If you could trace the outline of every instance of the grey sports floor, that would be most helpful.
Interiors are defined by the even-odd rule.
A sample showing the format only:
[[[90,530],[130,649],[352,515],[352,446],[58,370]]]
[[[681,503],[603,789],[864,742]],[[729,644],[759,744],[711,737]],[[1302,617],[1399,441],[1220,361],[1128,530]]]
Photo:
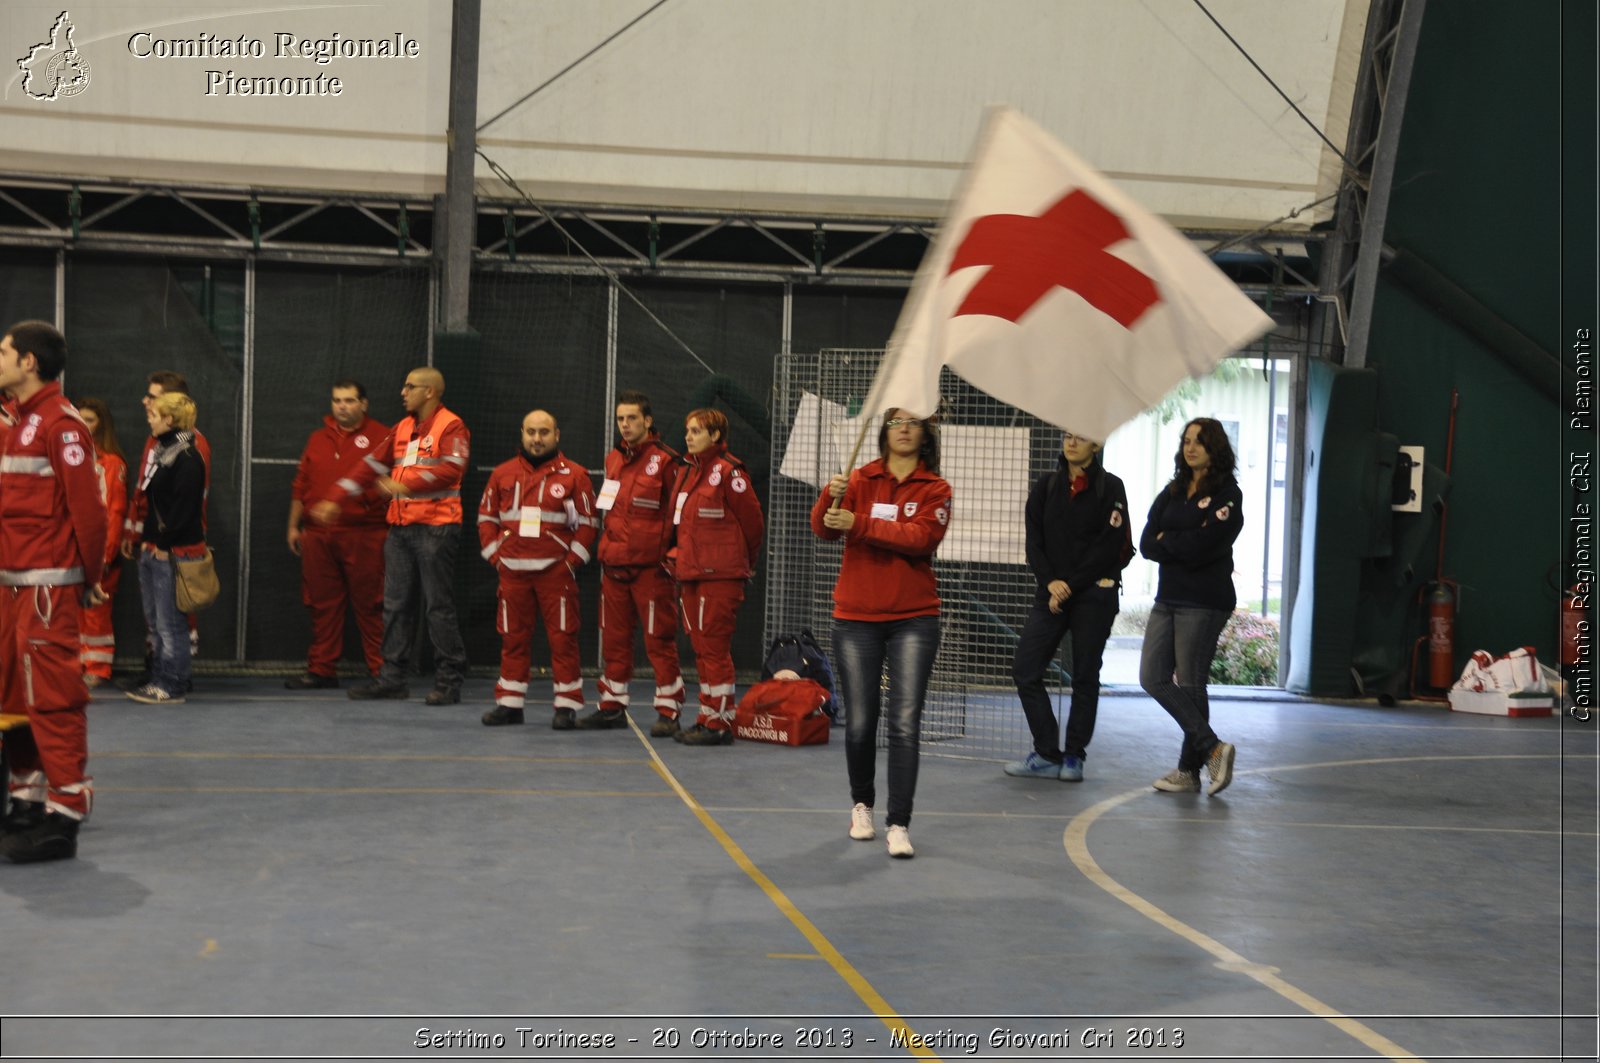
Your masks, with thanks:
[[[1147,786],[1174,762],[1179,732],[1153,702],[1132,692],[1105,697],[1083,784],[1007,779],[998,762],[944,741],[923,758],[910,861],[889,860],[882,843],[882,759],[878,840],[850,841],[841,732],[828,747],[689,748],[629,731],[554,733],[542,707],[520,729],[479,726],[489,686],[474,680],[462,706],[349,702],[340,691],[288,695],[277,680],[206,679],[186,706],[148,707],[102,692],[89,712],[96,806],[74,862],[0,868],[0,1054],[7,1058],[830,1058],[1595,1059],[1596,1049],[1596,726],[1568,720],[1465,717],[1438,708],[1215,700],[1214,724],[1239,749],[1236,782],[1221,797],[1162,795]],[[647,728],[651,717],[641,682],[633,720]]]

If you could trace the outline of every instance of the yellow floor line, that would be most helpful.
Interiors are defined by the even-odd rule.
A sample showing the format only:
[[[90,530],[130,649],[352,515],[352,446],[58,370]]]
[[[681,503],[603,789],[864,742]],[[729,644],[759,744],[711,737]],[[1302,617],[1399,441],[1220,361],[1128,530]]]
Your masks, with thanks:
[[[1421,1063],[1419,1058],[1389,1039],[1277,976],[1275,968],[1253,962],[1213,938],[1175,918],[1108,875],[1089,853],[1086,836],[1091,826],[1111,810],[1141,797],[1157,795],[1147,787],[1119,794],[1098,803],[1076,816],[1064,831],[1063,844],[1070,859],[1092,883],[1157,924],[1215,956],[1225,969],[1246,975],[1312,1015],[1319,1016],[1374,1051],[1391,1060]],[[1321,769],[1441,761],[1560,759],[1561,753],[1527,755],[1433,755],[1360,759],[1277,766],[1234,772],[1235,776]]]
[[[426,754],[275,753],[227,751],[91,751],[92,758],[147,759],[312,761],[393,762],[504,762],[519,763],[642,766],[642,762],[635,758],[595,757],[562,757],[498,754],[476,755]]]
[[[919,1044],[914,1030],[765,873],[760,870],[736,842],[676,778],[652,746],[649,737],[630,716],[628,725],[648,753],[653,767],[742,871],[763,891],[771,902],[812,945],[820,956],[894,1035],[905,1040],[909,1051],[920,1058],[938,1060],[938,1055]]]
[[[673,796],[670,791],[623,791],[601,790],[446,787],[286,787],[208,786],[96,786],[96,793],[270,794],[420,795],[468,795],[542,796],[596,798],[601,797],[617,797],[661,799]]]

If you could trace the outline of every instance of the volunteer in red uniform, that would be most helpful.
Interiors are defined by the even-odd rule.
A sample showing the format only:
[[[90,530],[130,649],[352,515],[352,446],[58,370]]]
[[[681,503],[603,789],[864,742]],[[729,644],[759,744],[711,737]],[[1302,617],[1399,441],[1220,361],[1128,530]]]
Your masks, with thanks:
[[[30,728],[8,736],[10,807],[0,827],[0,852],[15,863],[71,858],[76,854],[78,827],[92,807],[92,781],[87,774],[86,690],[79,665],[80,607],[105,600],[99,582],[105,554],[106,520],[89,431],[56,382],[66,364],[66,344],[60,333],[46,322],[26,321],[13,326],[0,341],[0,387],[15,403],[17,423],[0,448],[0,704],[29,716]]]
[[[285,680],[285,688],[298,690],[338,687],[337,666],[342,656],[345,613],[347,603],[356,620],[369,673],[376,677],[382,668],[384,548],[388,528],[385,502],[375,493],[353,500],[349,519],[330,526],[305,521],[307,507],[335,491],[339,480],[389,437],[389,427],[369,417],[367,391],[359,381],[344,378],[331,386],[331,411],[321,428],[310,434],[293,483],[286,542],[290,551],[302,559],[302,599],[311,614],[312,634],[305,674]]]
[[[495,623],[502,639],[500,672],[495,688],[495,706],[481,717],[486,727],[522,723],[531,669],[530,642],[536,618],[541,616],[550,648],[554,696],[553,729],[572,730],[583,703],[581,662],[577,639],[579,618],[576,571],[591,559],[598,528],[592,483],[585,469],[567,459],[559,449],[560,431],[554,416],[536,409],[522,419],[520,453],[495,468],[483,493],[477,516],[481,554],[499,573]]]
[[[836,587],[832,647],[846,711],[846,760],[853,805],[849,835],[856,841],[874,838],[875,766],[884,668],[888,668],[887,738],[888,748],[886,838],[889,855],[900,859],[915,856],[908,833],[919,767],[921,716],[940,637],[940,603],[932,559],[947,530],[951,514],[951,489],[939,475],[939,441],[936,425],[898,408],[887,412],[878,438],[880,457],[848,476],[834,476],[813,507],[810,526],[818,537],[846,542]]]
[[[596,506],[606,513],[597,553],[603,566],[601,586],[601,626],[603,673],[599,681],[599,708],[578,720],[579,728],[624,727],[634,663],[634,630],[641,626],[655,678],[654,707],[658,715],[649,733],[656,738],[675,735],[685,695],[677,651],[677,620],[673,586],[663,567],[678,457],[654,432],[650,400],[642,391],[628,390],[618,395],[615,416],[620,441],[605,459],[605,479]]]
[[[409,372],[400,392],[406,413],[383,444],[376,447],[312,508],[312,518],[325,526],[341,520],[343,508],[375,490],[389,499],[384,554],[384,609],[383,664],[375,681],[348,691],[351,699],[407,699],[410,695],[407,679],[419,600],[425,612],[436,663],[435,686],[424,699],[427,705],[457,704],[467,664],[454,598],[454,577],[462,517],[460,485],[470,458],[470,433],[458,415],[443,406],[444,376],[432,367],[419,367]]]
[[[151,477],[156,443],[154,437],[147,435],[139,463],[139,472],[123,524],[120,552],[124,559],[134,559],[139,552],[144,535],[144,523],[148,514],[148,500],[143,486]],[[184,375],[174,371],[161,370],[148,375],[146,392],[141,401],[147,418],[153,401],[168,391],[191,395]],[[209,481],[212,459],[210,443],[196,425],[191,431],[193,446],[205,466],[205,480],[202,495],[201,523],[203,527],[206,519],[205,504],[209,494]],[[198,631],[196,614],[188,614],[187,619],[192,657],[198,654]],[[130,689],[148,685],[151,677],[148,673],[130,684]],[[146,645],[147,660],[150,655],[152,640],[147,632]]]
[[[98,398],[87,398],[77,403],[79,413],[89,430],[95,446],[102,502],[107,508],[107,543],[101,583],[107,601],[83,610],[80,625],[81,662],[86,685],[92,689],[111,679],[115,650],[112,604],[122,574],[118,544],[128,505],[126,476],[127,462],[116,436],[114,420],[105,401]]]
[[[737,612],[762,543],[765,526],[762,511],[746,466],[727,451],[728,420],[719,410],[705,408],[692,411],[685,419],[686,462],[677,479],[673,494],[676,544],[669,553],[668,563],[678,583],[684,624],[694,650],[699,681],[699,717],[693,729],[676,731],[674,738],[684,744],[712,746],[732,744],[735,707],[735,672],[731,649]]]

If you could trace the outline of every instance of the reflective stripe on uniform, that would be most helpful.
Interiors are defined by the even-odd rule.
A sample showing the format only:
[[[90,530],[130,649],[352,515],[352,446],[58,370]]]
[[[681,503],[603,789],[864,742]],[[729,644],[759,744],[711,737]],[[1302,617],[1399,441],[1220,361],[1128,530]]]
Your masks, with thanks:
[[[16,570],[0,570],[0,586],[42,586],[49,587],[84,583],[84,569],[80,566],[68,568],[51,568]]]
[[[12,455],[0,458],[0,473],[10,473],[50,477],[56,475],[47,457],[18,456]]]

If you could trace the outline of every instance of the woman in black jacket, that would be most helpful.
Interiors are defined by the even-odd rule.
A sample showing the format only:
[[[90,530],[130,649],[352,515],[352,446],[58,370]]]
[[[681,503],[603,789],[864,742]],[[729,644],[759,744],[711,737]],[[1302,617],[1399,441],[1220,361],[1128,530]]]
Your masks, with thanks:
[[[1036,594],[1015,649],[1012,674],[1035,747],[1024,759],[1005,765],[1004,773],[1016,777],[1082,781],[1087,748],[1095,728],[1103,655],[1119,605],[1120,573],[1132,558],[1132,546],[1123,481],[1105,470],[1098,458],[1101,444],[1084,436],[1065,432],[1057,468],[1041,477],[1032,488],[1025,508],[1026,558],[1037,580]],[[1072,638],[1071,699],[1063,750],[1044,679],[1061,642],[1070,630]]]
[[[197,409],[188,395],[170,390],[147,404],[147,423],[157,443],[142,471],[142,485],[149,503],[138,560],[141,599],[153,646],[150,683],[127,692],[134,701],[157,704],[183,703],[190,679],[191,657],[187,620],[176,604],[176,558],[204,555],[203,499],[206,476],[205,464],[192,442]]]
[[[1235,457],[1223,426],[1212,418],[1196,418],[1185,426],[1172,481],[1159,493],[1151,506],[1140,544],[1141,554],[1160,565],[1158,589],[1144,638],[1140,670],[1141,687],[1173,717],[1185,734],[1176,769],[1153,782],[1155,789],[1166,792],[1199,792],[1199,770],[1204,765],[1210,778],[1208,794],[1219,794],[1231,781],[1235,750],[1232,744],[1220,741],[1210,726],[1207,680],[1219,637],[1235,605],[1232,546],[1242,528],[1241,493],[1235,477]]]

